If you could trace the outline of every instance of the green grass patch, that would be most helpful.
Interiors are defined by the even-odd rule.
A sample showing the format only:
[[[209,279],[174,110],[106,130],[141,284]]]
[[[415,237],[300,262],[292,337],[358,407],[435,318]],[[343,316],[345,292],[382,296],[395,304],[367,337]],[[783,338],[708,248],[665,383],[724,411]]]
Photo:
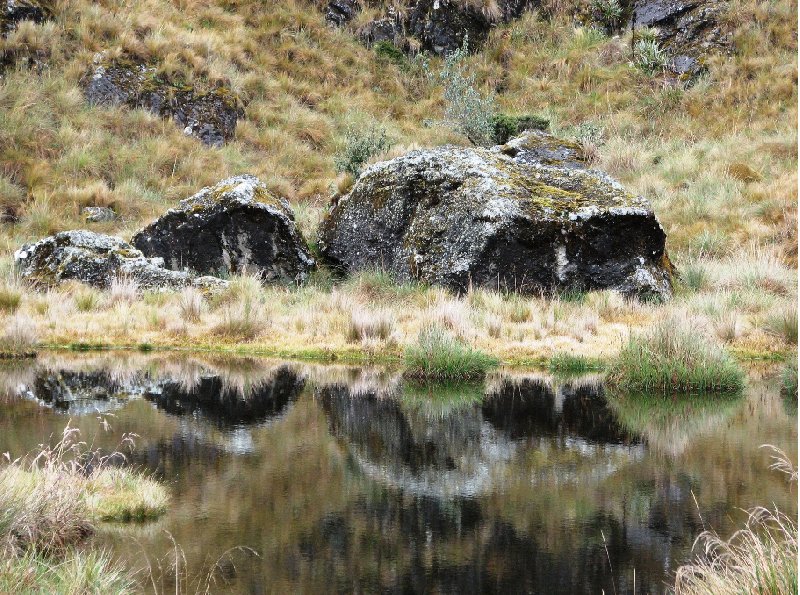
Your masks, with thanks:
[[[479,380],[485,377],[486,373],[500,363],[497,359],[471,347],[438,326],[432,325],[423,329],[415,343],[407,347],[405,354],[405,374],[408,378],[423,380],[429,379],[451,381],[460,381]]]
[[[85,491],[85,498],[91,516],[102,521],[142,521],[159,517],[166,512],[169,494],[166,488],[155,480],[124,468],[105,468],[89,477]]]
[[[600,371],[604,369],[604,365],[600,360],[578,355],[574,355],[569,353],[558,353],[550,358],[548,368],[551,373],[558,374],[583,374],[591,372]]]
[[[689,392],[737,392],[744,388],[744,372],[736,361],[724,348],[711,344],[687,324],[671,319],[659,324],[648,332],[632,336],[627,344],[613,361],[609,369],[608,380],[611,385],[626,391]]]

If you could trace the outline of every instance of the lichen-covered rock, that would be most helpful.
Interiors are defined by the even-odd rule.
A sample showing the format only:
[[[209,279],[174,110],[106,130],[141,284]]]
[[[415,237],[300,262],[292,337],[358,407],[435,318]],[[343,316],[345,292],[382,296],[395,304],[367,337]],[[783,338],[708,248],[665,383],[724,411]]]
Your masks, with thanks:
[[[26,21],[32,21],[37,23],[41,23],[50,18],[53,12],[53,0],[0,0],[0,35],[6,35],[16,27],[19,22]]]
[[[325,7],[325,21],[330,25],[341,27],[354,19],[361,10],[361,6],[359,0],[330,0]]]
[[[229,89],[221,86],[206,92],[182,85],[175,85],[156,76],[156,70],[149,66],[122,61],[107,61],[99,54],[90,72],[82,80],[83,91],[88,102],[93,105],[126,105],[131,108],[143,108],[161,116],[171,118],[189,135],[199,139],[206,145],[218,147],[234,138],[237,121],[243,114],[238,97]]]
[[[633,25],[638,28],[645,27],[657,29],[657,38],[661,46],[667,48],[673,56],[698,58],[711,51],[729,52],[732,47],[732,35],[722,25],[724,12],[729,4],[720,0],[636,0],[633,4]],[[677,65],[681,69],[692,64],[684,60]]]
[[[509,156],[519,163],[529,163],[533,162],[570,168],[578,168],[583,169],[587,167],[587,160],[583,149],[580,144],[569,140],[561,139],[540,130],[532,130],[493,149]]]
[[[320,227],[319,245],[325,260],[346,272],[381,266],[402,281],[416,280],[464,291],[472,285],[530,292],[570,289],[615,289],[625,294],[661,298],[670,297],[672,268],[665,250],[665,234],[647,201],[624,190],[620,184],[601,172],[517,161],[495,150],[443,147],[415,152],[367,168],[349,193],[334,204]]]
[[[137,233],[131,242],[146,255],[163,258],[169,268],[176,270],[185,269],[207,274],[232,273],[246,273],[257,274],[266,282],[303,282],[315,264],[303,238],[296,228],[293,211],[286,200],[275,196],[255,176],[243,175],[224,180],[212,187],[205,188],[166,213],[156,221]]]
[[[25,245],[16,252],[14,256],[16,266],[24,280],[38,287],[50,287],[64,281],[74,280],[99,288],[109,287],[115,278],[124,277],[131,278],[141,289],[171,289],[192,286],[205,290],[211,290],[226,286],[228,282],[210,277],[196,277],[184,272],[178,272],[165,269],[161,259],[147,258],[138,250],[120,238],[83,230],[71,230],[42,239],[34,244]]]
[[[405,35],[403,27],[395,17],[388,17],[374,20],[368,23],[358,30],[358,35],[362,43],[369,47],[377,43],[384,42],[388,42],[400,47],[405,47],[404,37]]]
[[[117,219],[117,215],[115,211],[108,207],[91,206],[82,208],[82,213],[83,217],[86,222],[95,223],[109,222]]]

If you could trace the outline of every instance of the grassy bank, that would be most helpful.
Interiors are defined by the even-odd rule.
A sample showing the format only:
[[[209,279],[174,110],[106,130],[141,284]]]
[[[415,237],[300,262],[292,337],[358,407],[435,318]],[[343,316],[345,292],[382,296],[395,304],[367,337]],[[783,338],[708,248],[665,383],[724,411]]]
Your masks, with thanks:
[[[669,319],[656,325],[646,333],[632,336],[611,364],[607,378],[611,385],[626,391],[639,391],[723,393],[734,393],[743,389],[745,374],[737,361],[725,350],[707,339],[689,321]]]
[[[7,462],[0,469],[0,551],[6,561],[0,565],[0,592],[115,593],[134,592],[132,574],[113,563],[107,554],[85,547],[97,522],[140,520],[157,517],[165,511],[169,496],[165,488],[153,480],[130,470],[112,466],[122,457],[121,453],[102,455],[89,451],[76,430],[68,426],[56,445],[44,447],[35,455]]]

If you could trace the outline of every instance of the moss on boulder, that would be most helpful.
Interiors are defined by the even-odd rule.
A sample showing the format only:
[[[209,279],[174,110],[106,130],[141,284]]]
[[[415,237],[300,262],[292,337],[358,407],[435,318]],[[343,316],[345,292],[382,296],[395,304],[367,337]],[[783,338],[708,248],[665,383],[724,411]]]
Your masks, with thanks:
[[[646,199],[632,194],[602,172],[516,160],[496,150],[443,147],[415,152],[369,167],[360,177],[349,194],[334,204],[320,227],[319,244],[325,260],[346,272],[375,267],[385,268],[402,281],[416,280],[464,291],[473,285],[527,292],[566,290],[615,289],[625,294],[666,298],[671,295],[671,266],[665,252],[665,234]]]

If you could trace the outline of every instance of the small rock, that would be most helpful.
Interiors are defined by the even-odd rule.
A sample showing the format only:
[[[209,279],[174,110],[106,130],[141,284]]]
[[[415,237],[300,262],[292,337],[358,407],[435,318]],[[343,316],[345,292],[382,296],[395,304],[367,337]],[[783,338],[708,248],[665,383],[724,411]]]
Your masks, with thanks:
[[[146,255],[163,258],[169,268],[176,270],[186,269],[205,274],[234,273],[259,274],[265,282],[303,282],[315,263],[303,238],[296,228],[293,212],[287,200],[275,196],[255,176],[243,175],[224,180],[195,194],[134,235],[132,243]]]
[[[585,169],[588,164],[582,147],[578,143],[558,138],[541,130],[533,130],[509,141],[505,144],[494,149],[513,158],[518,163],[541,163],[547,165],[555,165],[570,168]]]
[[[117,215],[113,209],[107,207],[89,206],[82,209],[83,218],[87,222],[93,223],[110,222],[117,219]]]
[[[538,291],[612,289],[630,295],[663,299],[671,297],[672,266],[666,254],[664,232],[647,201],[624,190],[620,184],[601,172],[518,160],[495,150],[444,147],[418,151],[366,168],[348,195],[334,204],[320,227],[319,244],[322,255],[330,264],[348,273],[380,266],[401,281],[417,281],[445,286],[459,292],[478,286],[530,293]]]
[[[196,277],[184,272],[178,272],[165,269],[161,259],[147,258],[138,250],[120,238],[83,230],[71,230],[47,237],[35,243],[22,246],[14,255],[15,264],[24,280],[38,287],[50,287],[68,280],[74,280],[99,288],[108,288],[114,279],[123,276],[131,278],[141,289],[175,289],[193,285],[204,290],[212,290],[228,286],[226,281],[209,277]]]
[[[325,11],[325,20],[330,25],[341,27],[354,19],[361,10],[361,6],[358,0],[330,0],[327,4]]]

